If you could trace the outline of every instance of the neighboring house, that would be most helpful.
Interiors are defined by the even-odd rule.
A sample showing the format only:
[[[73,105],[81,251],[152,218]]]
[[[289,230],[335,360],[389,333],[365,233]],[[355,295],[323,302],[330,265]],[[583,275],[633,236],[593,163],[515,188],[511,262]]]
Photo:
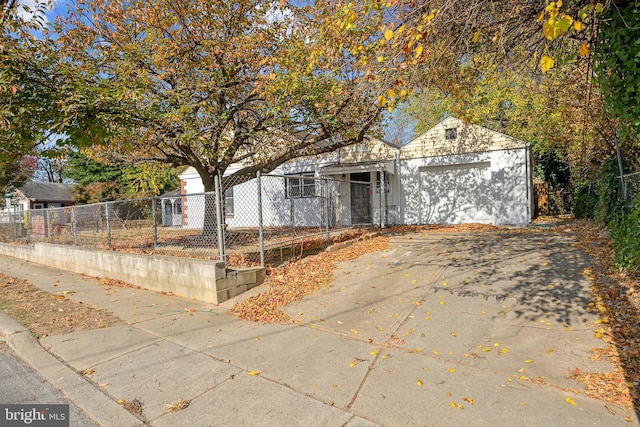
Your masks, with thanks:
[[[31,215],[31,231],[32,235],[43,236],[48,236],[52,233],[59,232],[61,225],[69,221],[68,216],[69,212],[50,212],[42,209],[57,208],[70,206],[74,204],[72,193],[72,185],[59,183],[43,182],[36,182],[32,181],[25,184],[17,189],[12,193],[6,195],[6,205],[5,212],[11,212],[11,216],[14,220],[21,220],[24,214],[28,211],[41,209],[36,215]],[[4,214],[2,221],[9,219],[9,214]]]
[[[60,183],[44,182],[38,182],[32,181],[23,185],[13,192],[11,200],[12,211],[19,212],[24,212],[31,209],[39,209],[55,207],[63,207],[70,206],[74,204],[72,193],[72,185]]]
[[[371,137],[360,144],[342,148],[332,153],[292,160],[280,166],[269,175],[282,175],[278,178],[267,176],[262,177],[263,225],[268,226],[316,226],[322,223],[323,215],[330,215],[330,224],[350,225],[361,224],[429,224],[484,223],[502,225],[525,225],[530,222],[532,213],[532,178],[530,149],[527,143],[480,126],[467,124],[451,116],[401,148]],[[256,227],[258,223],[258,195],[256,179],[228,188],[225,194],[225,223],[227,227]],[[203,192],[202,181],[194,168],[188,168],[180,175],[182,196],[180,216],[182,226],[197,228],[203,227],[205,209],[204,196],[190,197]],[[321,177],[328,178],[328,184],[319,185]],[[226,174],[232,174],[237,168],[231,167]]]
[[[183,225],[182,212],[182,198],[181,187],[160,195],[162,214],[162,227],[179,226]]]

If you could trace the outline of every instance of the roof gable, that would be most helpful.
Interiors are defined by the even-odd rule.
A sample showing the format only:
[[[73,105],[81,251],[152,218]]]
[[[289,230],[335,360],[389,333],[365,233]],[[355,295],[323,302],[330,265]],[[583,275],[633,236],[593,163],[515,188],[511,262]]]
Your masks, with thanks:
[[[466,123],[456,117],[448,117],[430,129],[410,142],[401,149],[401,158],[405,159],[448,155],[520,148],[526,147],[527,143],[518,139],[487,128],[482,126]]]
[[[381,139],[368,136],[360,143],[346,146],[339,149],[339,162],[350,164],[384,161],[393,160],[398,147]]]
[[[72,185],[59,183],[43,182],[37,182],[31,181],[18,188],[18,191],[26,198],[32,201],[51,202],[73,202]]]

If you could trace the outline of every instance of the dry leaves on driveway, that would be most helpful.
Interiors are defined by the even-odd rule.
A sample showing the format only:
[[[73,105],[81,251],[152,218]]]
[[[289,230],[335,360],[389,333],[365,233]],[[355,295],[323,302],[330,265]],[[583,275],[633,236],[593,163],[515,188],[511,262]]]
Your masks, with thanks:
[[[333,252],[326,251],[314,256],[310,256],[296,262],[271,270],[267,280],[268,290],[238,303],[231,309],[232,313],[243,319],[267,323],[288,321],[289,317],[278,308],[300,299],[330,285],[333,279],[333,271],[335,263],[356,258],[366,253],[386,250],[389,246],[389,241],[387,237],[379,236],[366,240],[360,241]]]

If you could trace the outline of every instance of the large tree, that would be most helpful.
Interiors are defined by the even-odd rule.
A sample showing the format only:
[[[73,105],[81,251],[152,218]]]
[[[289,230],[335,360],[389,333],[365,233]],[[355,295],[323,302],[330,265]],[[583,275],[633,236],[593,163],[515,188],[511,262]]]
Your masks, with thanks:
[[[44,5],[37,6],[32,12],[32,19],[25,21],[21,16],[22,11],[14,0],[0,3],[0,188],[18,185],[30,176],[33,171],[32,156],[37,154],[38,148],[47,137],[50,131],[50,124],[54,115],[51,88],[55,86],[55,81],[47,82],[52,61],[43,57],[41,53],[47,43],[34,36],[35,33],[43,28],[43,17]]]
[[[156,161],[193,166],[202,178],[206,192],[214,189],[214,176],[223,174],[232,163],[245,165],[233,175],[247,180],[258,171],[270,171],[291,158],[332,151],[341,146],[359,142],[376,122],[382,108],[376,101],[377,85],[365,79],[358,61],[344,55],[339,45],[327,42],[317,25],[320,9],[249,0],[199,2],[194,0],[164,1],[138,0],[131,1],[79,0],[57,24],[59,62],[75,67],[75,91],[70,103],[82,109],[82,119],[92,116],[92,127],[75,126],[70,142],[98,151],[109,151],[137,161]]]

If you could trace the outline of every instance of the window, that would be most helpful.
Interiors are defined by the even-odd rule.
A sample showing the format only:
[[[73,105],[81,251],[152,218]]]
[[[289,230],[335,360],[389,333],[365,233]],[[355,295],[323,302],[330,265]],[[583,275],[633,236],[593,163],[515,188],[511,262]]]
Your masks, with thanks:
[[[445,129],[445,139],[448,140],[453,140],[457,138],[457,128],[447,128],[449,129]]]
[[[303,198],[314,197],[316,196],[314,174],[313,172],[307,172],[298,174],[297,176],[286,179],[286,198]],[[311,178],[302,178],[307,176]]]
[[[225,193],[224,208],[225,216],[232,217],[234,214],[234,194],[233,187],[226,189]]]

